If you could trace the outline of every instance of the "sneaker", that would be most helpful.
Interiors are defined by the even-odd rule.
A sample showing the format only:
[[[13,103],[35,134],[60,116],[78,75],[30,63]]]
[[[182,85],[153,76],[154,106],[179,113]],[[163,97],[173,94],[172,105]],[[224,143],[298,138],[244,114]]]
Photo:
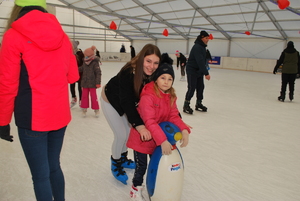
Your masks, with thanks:
[[[130,192],[130,197],[132,201],[145,201],[145,199],[142,194],[143,186],[140,186],[134,187],[133,184]]]
[[[95,114],[95,118],[96,116],[98,118],[100,113],[99,110],[94,110]]]
[[[72,99],[72,100],[70,104],[70,108],[74,107],[75,106],[77,102],[77,98],[75,97],[73,98]]]
[[[82,111],[82,116],[85,117],[86,117],[87,109],[88,108],[83,108]]]

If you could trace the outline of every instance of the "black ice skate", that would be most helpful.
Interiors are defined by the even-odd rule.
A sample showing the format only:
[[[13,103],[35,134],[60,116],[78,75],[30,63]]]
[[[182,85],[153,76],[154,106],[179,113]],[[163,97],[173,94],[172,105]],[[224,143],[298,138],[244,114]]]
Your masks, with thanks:
[[[197,103],[195,106],[195,110],[205,112],[207,112],[207,107],[206,107],[201,103]]]
[[[284,102],[284,98],[280,96],[278,97],[278,101]]]
[[[189,106],[190,102],[191,101],[185,101],[184,103],[183,112],[187,113],[188,114],[193,114],[193,111],[191,107]]]

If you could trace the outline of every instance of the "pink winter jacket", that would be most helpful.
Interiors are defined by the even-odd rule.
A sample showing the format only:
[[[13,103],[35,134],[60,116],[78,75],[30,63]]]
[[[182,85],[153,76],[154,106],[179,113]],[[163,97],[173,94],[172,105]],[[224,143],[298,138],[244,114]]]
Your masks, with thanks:
[[[151,132],[152,138],[150,141],[141,141],[140,135],[136,129],[131,128],[129,138],[127,144],[128,147],[133,149],[136,151],[147,154],[152,154],[155,148],[160,145],[167,139],[163,131],[158,124],[165,121],[168,121],[178,126],[181,131],[187,129],[190,134],[190,130],[185,124],[179,116],[179,112],[177,108],[176,99],[171,108],[170,101],[170,94],[166,94],[160,91],[161,98],[157,97],[154,90],[154,83],[153,81],[145,85],[141,93],[141,98],[138,107],[138,111],[145,124],[146,128]]]
[[[68,83],[75,83],[79,78],[79,74],[75,56],[73,55],[71,42],[68,37],[64,32],[60,24],[54,15],[36,10],[32,10],[12,23],[12,27],[4,34],[0,54],[0,126],[4,126],[10,123],[13,112],[15,116],[15,122],[18,127],[24,128],[36,131],[45,131],[56,130],[66,126],[70,122],[71,118],[69,103],[69,96]]]

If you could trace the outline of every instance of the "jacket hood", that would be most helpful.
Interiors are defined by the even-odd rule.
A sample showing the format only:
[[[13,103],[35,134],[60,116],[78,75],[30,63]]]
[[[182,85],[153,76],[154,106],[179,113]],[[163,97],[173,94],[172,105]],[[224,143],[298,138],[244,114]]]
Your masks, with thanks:
[[[65,37],[64,32],[60,24],[54,15],[37,10],[32,10],[12,23],[11,27],[22,35],[29,39],[28,43],[32,43],[37,46],[41,49],[45,51],[50,51],[58,49],[62,45],[64,37]]]
[[[293,53],[297,51],[294,47],[287,47],[284,51],[284,52],[289,53]]]

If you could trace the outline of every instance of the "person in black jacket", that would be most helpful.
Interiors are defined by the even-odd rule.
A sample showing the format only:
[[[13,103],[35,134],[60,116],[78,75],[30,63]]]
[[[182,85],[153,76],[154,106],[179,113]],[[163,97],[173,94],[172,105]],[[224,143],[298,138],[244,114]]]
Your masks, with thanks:
[[[192,115],[193,111],[190,107],[190,101],[194,94],[194,93],[196,89],[197,100],[195,108],[196,110],[205,112],[207,111],[207,107],[203,106],[202,101],[203,97],[204,85],[204,81],[203,77],[205,76],[206,80],[210,80],[210,76],[208,70],[206,66],[206,50],[207,44],[209,40],[209,34],[205,31],[201,31],[200,34],[195,41],[195,43],[191,50],[187,64],[186,69],[188,86],[188,90],[186,93],[184,105],[183,109],[183,113],[184,112]]]
[[[157,46],[150,44],[146,44],[143,48],[131,61],[127,62],[117,75],[110,79],[108,83],[103,88],[100,100],[103,113],[114,134],[114,140],[112,145],[111,168],[112,173],[115,178],[125,184],[127,184],[128,177],[123,168],[128,168],[135,169],[135,163],[131,160],[127,158],[127,147],[126,145],[130,130],[131,127],[135,128],[141,135],[150,134],[139,114],[137,110],[137,106],[139,101],[140,92],[145,84],[151,82],[151,76],[158,67],[160,61],[161,55],[159,48]]]
[[[299,72],[300,66],[300,60],[299,53],[294,47],[294,43],[290,40],[287,44],[287,48],[282,52],[280,57],[275,67],[274,68],[273,72],[275,75],[280,65],[282,65],[282,71],[281,80],[282,80],[280,96],[278,98],[279,101],[284,102],[285,98],[287,84],[289,84],[289,98],[291,102],[294,98],[294,85],[296,77]]]
[[[185,56],[180,52],[177,50],[175,54],[177,58],[177,71],[179,67],[180,64],[181,72],[181,76],[180,81],[185,81],[185,71],[187,60]]]
[[[131,51],[131,59],[135,57],[136,56],[135,49],[132,45],[130,45]]]

